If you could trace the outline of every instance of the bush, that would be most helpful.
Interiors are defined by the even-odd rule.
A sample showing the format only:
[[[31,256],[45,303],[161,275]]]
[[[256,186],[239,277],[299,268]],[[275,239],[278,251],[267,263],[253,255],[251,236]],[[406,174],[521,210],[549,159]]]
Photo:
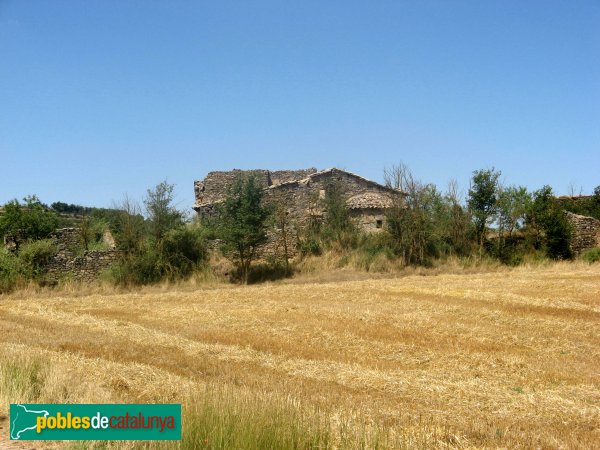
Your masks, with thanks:
[[[22,271],[20,261],[16,256],[4,249],[0,247],[0,294],[12,291],[22,279]]]
[[[24,198],[24,204],[15,199],[5,204],[3,208],[3,213],[0,217],[0,237],[12,234],[18,234],[25,239],[42,239],[47,238],[52,231],[58,226],[58,216],[45,205],[41,203],[37,197],[35,195]]]
[[[18,286],[24,284],[28,280],[34,280],[40,283],[44,282],[44,275],[48,264],[52,258],[56,255],[57,249],[52,240],[40,240],[29,242],[22,245],[19,254],[15,255],[3,249],[0,250],[0,293],[4,293],[9,292]]]
[[[536,238],[536,248],[543,248],[549,258],[556,259],[570,259],[572,255],[570,247],[570,243],[572,230],[564,211],[555,197],[550,186],[545,186],[533,194],[533,201],[530,206],[526,221],[528,229],[528,233],[532,233]]]
[[[600,248],[595,248],[585,252],[581,255],[581,259],[591,264],[592,263],[599,262],[600,260]]]
[[[305,237],[298,240],[298,250],[302,256],[306,256],[311,255],[318,256],[322,254],[322,248],[321,243],[318,237],[314,234],[310,234]]]
[[[185,278],[191,275],[193,271],[206,262],[208,256],[201,231],[199,227],[189,226],[168,231],[158,250],[151,242],[147,242],[140,248],[138,252],[127,255],[117,264],[112,267],[109,272],[109,277],[114,283],[122,285],[139,285],[155,283],[164,279],[175,280]]]
[[[167,232],[162,245],[163,259],[161,260],[163,273],[171,279],[184,278],[190,275],[199,266],[206,262],[208,255],[200,227],[196,226],[188,226],[176,229]]]
[[[23,276],[29,279],[41,280],[45,271],[46,267],[52,258],[56,255],[57,251],[56,246],[52,240],[47,239],[29,242],[21,247],[18,257],[20,263]]]
[[[154,283],[160,281],[161,275],[159,260],[159,255],[150,248],[141,251],[139,254],[127,256],[109,270],[110,278],[115,284],[124,285],[141,285]]]

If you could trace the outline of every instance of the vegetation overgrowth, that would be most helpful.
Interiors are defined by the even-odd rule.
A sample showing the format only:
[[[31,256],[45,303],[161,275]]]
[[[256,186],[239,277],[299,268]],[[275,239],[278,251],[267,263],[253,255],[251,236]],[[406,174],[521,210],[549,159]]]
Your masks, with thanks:
[[[120,257],[119,262],[102,276],[103,281],[123,286],[158,283],[167,280],[172,282],[212,271],[218,276],[225,275],[233,282],[252,283],[287,277],[306,266],[305,260],[326,256],[340,267],[346,266],[371,272],[385,272],[402,270],[408,267],[433,267],[442,265],[449,260],[463,260],[465,265],[484,264],[491,260],[510,266],[543,259],[568,260],[574,257],[571,248],[571,231],[565,210],[600,218],[600,186],[589,196],[556,197],[549,185],[530,193],[524,186],[506,186],[501,183],[501,172],[493,168],[474,171],[467,195],[463,198],[455,182],[451,182],[444,193],[434,185],[420,182],[405,165],[388,168],[384,175],[386,185],[402,192],[387,213],[385,228],[378,233],[365,233],[353,222],[345,205],[343,186],[331,181],[323,198],[314,198],[312,210],[326,212],[308,216],[302,223],[294,223],[287,217],[285,204],[264,201],[262,189],[253,177],[239,176],[212,217],[191,219],[187,213],[174,207],[174,186],[164,181],[148,191],[141,205],[127,197],[110,209],[89,208],[57,202],[48,207],[35,196],[26,197],[22,203],[16,200],[6,203],[0,215],[0,236],[18,236],[17,245],[10,251],[0,249],[0,294],[32,283],[45,284],[44,264],[55,250],[47,239],[57,226],[74,225],[79,234],[78,255],[87,250],[103,248],[106,231],[113,235]],[[285,236],[280,253],[261,259],[258,249],[266,242],[269,229],[276,229]],[[222,264],[211,265],[211,254],[217,251],[232,263],[222,272]],[[299,256],[292,260],[293,249],[288,245],[290,235],[295,235]],[[597,252],[590,251],[580,257],[588,262],[597,262]]]

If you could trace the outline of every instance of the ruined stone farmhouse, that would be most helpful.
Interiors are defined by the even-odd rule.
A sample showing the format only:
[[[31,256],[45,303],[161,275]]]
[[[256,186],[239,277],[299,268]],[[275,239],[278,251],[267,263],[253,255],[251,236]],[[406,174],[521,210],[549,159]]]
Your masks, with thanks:
[[[292,255],[295,251],[299,230],[310,220],[323,220],[326,213],[323,200],[325,196],[326,189],[334,183],[337,185],[352,218],[359,227],[368,232],[376,232],[384,228],[386,218],[385,213],[398,199],[402,198],[402,193],[398,191],[350,172],[335,168],[318,171],[314,168],[309,169],[276,171],[264,170],[235,170],[208,173],[204,180],[195,182],[195,203],[193,209],[202,217],[209,217],[215,214],[218,204],[224,200],[229,188],[239,175],[253,175],[264,190],[264,200],[273,204],[284,205],[290,226],[287,235],[282,237],[279,229],[269,230],[269,241],[263,250],[263,254],[276,254],[285,238]]]
[[[195,203],[194,208],[202,218],[215,213],[215,208],[226,196],[229,188],[239,175],[253,175],[263,188],[266,201],[285,205],[290,220],[296,224],[303,224],[310,218],[322,218],[325,213],[322,200],[329,185],[336,182],[345,201],[351,216],[364,231],[376,231],[383,228],[385,221],[385,212],[402,194],[398,191],[350,172],[335,168],[319,171],[313,168],[302,170],[287,170],[283,171],[253,170],[242,171],[237,169],[230,171],[208,173],[204,180],[195,182]]]

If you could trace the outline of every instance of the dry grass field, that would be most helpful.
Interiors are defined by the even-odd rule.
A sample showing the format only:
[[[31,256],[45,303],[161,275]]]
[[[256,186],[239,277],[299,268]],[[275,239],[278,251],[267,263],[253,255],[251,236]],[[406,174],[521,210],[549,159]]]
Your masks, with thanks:
[[[300,442],[299,447],[363,448],[600,448],[600,265],[564,264],[542,267],[506,269],[491,272],[334,281],[300,280],[246,287],[211,285],[148,288],[133,292],[96,292],[16,293],[0,300],[0,415],[6,414],[9,401],[120,402],[182,402],[187,412],[204,421],[224,422],[218,414],[228,414],[237,435],[246,424],[260,430],[277,419],[283,427],[303,422],[298,434],[322,431],[325,437]],[[186,448],[241,448],[245,445],[226,440],[216,428],[194,430],[184,422],[184,433],[197,439]],[[128,448],[134,444],[120,443],[115,447]]]

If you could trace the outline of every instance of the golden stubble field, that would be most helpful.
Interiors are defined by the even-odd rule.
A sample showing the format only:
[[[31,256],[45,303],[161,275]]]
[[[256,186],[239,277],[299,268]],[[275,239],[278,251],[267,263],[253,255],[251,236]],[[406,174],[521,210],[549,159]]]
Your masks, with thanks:
[[[291,282],[244,287],[222,285],[149,288],[134,292],[19,294],[0,298],[0,358],[42,358],[54,367],[42,397],[75,402],[119,402],[188,401],[192,392],[203,392],[206,386],[287,399],[300,408],[319,408],[332,425],[374,427],[419,446],[470,448],[592,448],[600,446],[600,265],[564,264],[541,267],[509,269],[486,273],[455,274],[334,282]]]

